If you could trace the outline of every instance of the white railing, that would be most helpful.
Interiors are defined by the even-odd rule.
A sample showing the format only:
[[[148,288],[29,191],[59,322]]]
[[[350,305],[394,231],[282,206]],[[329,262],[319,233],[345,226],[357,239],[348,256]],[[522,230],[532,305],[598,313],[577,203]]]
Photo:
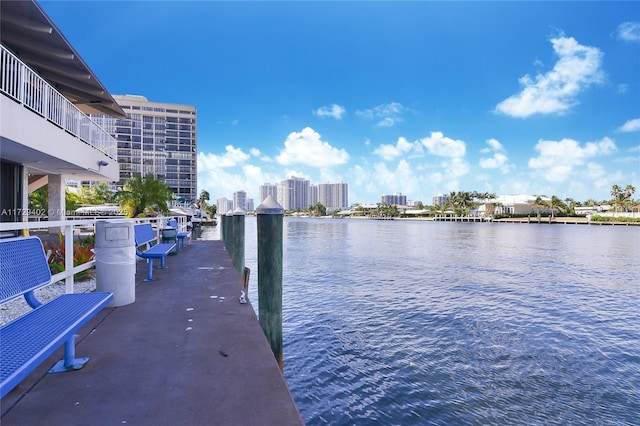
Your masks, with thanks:
[[[99,150],[117,161],[117,141],[101,127],[94,122],[67,99],[16,57],[2,45],[0,45],[0,91],[29,109],[91,146]]]
[[[95,224],[97,220],[105,220],[106,218],[100,218],[73,220],[51,221],[23,222],[8,222],[0,223],[0,234],[18,231],[18,233],[55,229],[56,234],[59,230],[63,236],[65,252],[65,258],[64,271],[52,276],[51,284],[56,283],[61,281],[65,281],[65,289],[66,293],[74,293],[74,275],[91,268],[95,266],[95,259],[80,265],[73,266],[73,256],[74,232],[86,232],[95,233]],[[151,218],[136,218],[136,222],[148,222],[155,224],[157,235],[161,239],[161,230],[166,225],[167,217],[155,217]],[[186,230],[186,217],[178,217],[179,230]],[[119,220],[132,220],[123,218],[115,219],[109,218],[108,221]]]

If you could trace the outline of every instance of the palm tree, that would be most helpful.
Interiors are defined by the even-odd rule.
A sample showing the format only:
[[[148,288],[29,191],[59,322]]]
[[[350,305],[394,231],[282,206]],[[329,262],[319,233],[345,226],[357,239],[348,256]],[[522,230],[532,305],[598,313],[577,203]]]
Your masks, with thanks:
[[[620,203],[621,199],[622,194],[623,196],[623,191],[621,187],[620,186],[616,184],[617,185],[613,185],[610,193],[613,198],[613,202],[615,209],[616,213],[617,211],[617,205]]]
[[[581,203],[569,197],[564,200],[566,205],[567,205],[567,214],[571,215],[575,215],[575,207],[580,207]]]
[[[627,184],[624,189],[624,192],[625,204],[633,204],[632,201],[633,201],[632,197],[635,192],[635,188],[632,184]]]
[[[554,218],[555,216],[555,210],[559,210],[557,211],[564,213],[569,209],[567,205],[558,197],[554,195],[551,199],[550,204],[549,202],[551,209],[551,217]]]
[[[210,199],[210,195],[208,191],[202,189],[199,197],[198,200],[198,205],[202,210],[206,209],[207,205],[207,203]]]
[[[543,200],[541,196],[537,196],[537,197],[532,205],[536,208],[537,220],[539,224],[541,221],[541,209],[547,207],[548,203],[547,202]]]
[[[126,181],[123,189],[118,194],[120,205],[128,212],[127,217],[138,217],[144,213],[148,209],[154,211],[158,211],[164,214],[169,214],[168,204],[173,199],[173,193],[165,183],[155,178],[152,174],[149,174],[143,179],[139,176],[132,177]]]

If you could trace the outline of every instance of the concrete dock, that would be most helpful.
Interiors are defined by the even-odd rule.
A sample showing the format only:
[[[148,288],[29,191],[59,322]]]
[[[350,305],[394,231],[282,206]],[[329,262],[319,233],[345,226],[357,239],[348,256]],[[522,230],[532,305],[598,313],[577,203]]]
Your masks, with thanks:
[[[176,255],[167,257],[167,269],[153,269],[154,281],[146,282],[146,261],[136,262],[136,302],[125,306],[105,309],[78,333],[76,352],[78,357],[89,356],[90,362],[81,370],[58,374],[47,374],[47,370],[63,355],[61,349],[0,402],[2,414],[0,422],[3,426],[21,425],[278,425],[302,425],[303,421],[265,337],[250,303],[240,304],[241,281],[221,241],[194,241]]]

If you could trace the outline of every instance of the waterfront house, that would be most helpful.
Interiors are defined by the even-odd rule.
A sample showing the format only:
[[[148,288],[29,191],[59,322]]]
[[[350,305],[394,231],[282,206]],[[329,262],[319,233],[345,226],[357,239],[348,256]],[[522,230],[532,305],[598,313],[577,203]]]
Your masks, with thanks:
[[[116,140],[100,126],[89,118],[87,114],[101,114],[116,118],[125,115],[112,96],[36,1],[0,1],[0,118],[2,122],[0,129],[0,221],[5,222],[26,221],[30,215],[48,216],[49,220],[63,220],[65,216],[65,179],[113,182],[119,180],[119,172]],[[48,212],[29,212],[28,207],[28,194],[48,183]]]

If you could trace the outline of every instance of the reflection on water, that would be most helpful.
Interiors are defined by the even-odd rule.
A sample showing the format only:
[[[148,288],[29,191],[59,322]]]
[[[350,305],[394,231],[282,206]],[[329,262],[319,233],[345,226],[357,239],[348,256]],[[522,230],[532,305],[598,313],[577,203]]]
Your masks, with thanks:
[[[406,425],[425,424],[635,424],[640,415],[640,228],[545,225],[284,219],[284,325],[285,377],[307,424],[351,425],[372,424]],[[257,290],[255,218],[246,218],[246,263],[252,270],[249,296],[257,311]]]

